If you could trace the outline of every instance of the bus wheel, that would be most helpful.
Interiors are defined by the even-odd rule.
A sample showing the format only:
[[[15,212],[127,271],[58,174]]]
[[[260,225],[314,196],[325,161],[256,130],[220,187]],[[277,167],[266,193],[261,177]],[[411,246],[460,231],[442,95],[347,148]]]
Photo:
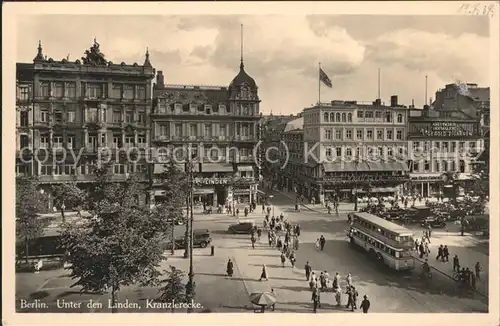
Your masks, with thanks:
[[[372,258],[372,259],[376,257],[376,253],[371,247],[368,252],[370,258]]]

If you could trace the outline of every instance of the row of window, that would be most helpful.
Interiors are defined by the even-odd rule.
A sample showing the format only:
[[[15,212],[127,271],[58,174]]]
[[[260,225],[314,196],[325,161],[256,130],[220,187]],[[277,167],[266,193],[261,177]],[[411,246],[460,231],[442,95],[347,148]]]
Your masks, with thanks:
[[[357,121],[374,122],[394,123],[394,112],[373,111],[369,110],[370,111],[357,110]],[[323,116],[323,122],[353,122],[353,118],[352,113],[328,112],[324,112],[322,116]],[[304,116],[304,124],[320,123],[320,113],[311,113]],[[404,115],[401,113],[396,114],[396,123],[405,123]]]
[[[66,146],[64,146],[64,137],[61,135],[54,135],[52,138],[52,144],[50,142],[50,137],[47,135],[41,135],[39,139],[39,148],[48,148],[52,145],[52,147],[57,148],[76,148],[76,136],[72,135],[68,135],[66,138]],[[130,147],[136,145],[139,147],[142,147],[146,145],[146,136],[142,134],[137,135],[137,144],[134,135],[125,135],[125,136],[122,142],[122,135],[113,135],[112,140],[113,147],[120,147],[124,145]],[[98,135],[88,135],[88,141],[87,146],[94,147],[98,146]],[[29,147],[29,136],[25,135],[20,135],[20,140],[21,148],[25,148]],[[101,134],[101,143],[103,147],[107,143],[105,134]]]
[[[439,160],[434,161],[434,171],[432,171],[431,166],[431,162],[426,160],[422,163],[413,160],[411,171],[414,172],[456,172],[465,173],[466,169],[466,164],[464,160],[458,160],[458,168],[457,170],[457,165],[455,161],[451,160],[449,161],[445,160],[437,161]]]
[[[146,116],[145,112],[125,111],[123,114],[121,110],[115,110],[112,114],[112,123],[122,123],[120,122],[146,124]],[[85,122],[106,122],[106,111],[102,108],[100,113],[97,108],[89,108],[85,114]],[[59,111],[53,112],[53,121],[56,123],[72,123],[76,122],[76,111],[69,111],[65,112]],[[20,114],[20,126],[25,127],[29,125],[29,111],[22,111]],[[50,120],[50,113],[46,110],[40,111],[39,121],[47,124]]]
[[[387,246],[383,243],[376,240],[355,229],[351,229],[351,234],[356,237],[368,243],[374,247],[380,250],[393,257],[398,258],[399,254],[400,253],[391,248]]]
[[[55,165],[41,165],[40,170],[41,175],[76,175],[76,168],[80,169],[79,171],[81,175],[89,174],[93,174],[94,164],[84,164],[77,167],[73,164],[57,164]],[[114,174],[137,173],[146,172],[146,165],[142,164],[114,164],[113,169]]]
[[[429,150],[429,146],[433,146],[434,148],[439,150],[441,149],[445,152],[455,152],[457,147],[458,142],[458,148],[460,151],[465,149],[466,142],[462,141],[457,142],[455,141],[435,141],[431,143],[427,141],[423,142],[415,141],[413,143],[413,151],[421,150],[425,151],[425,152]],[[477,145],[475,141],[469,141],[468,146],[469,150],[476,150],[476,145]]]
[[[108,90],[108,83],[82,83],[80,96],[88,98],[106,98],[108,97],[118,99],[146,99],[146,86],[142,85],[113,84],[112,89]],[[65,98],[73,99],[77,97],[76,82],[70,82],[66,83],[60,82],[55,82],[51,84],[50,82],[41,82],[40,84],[38,96],[44,97]],[[30,86],[19,87],[19,100],[28,100],[30,96]]]
[[[394,156],[394,149],[391,147],[377,147],[376,151],[373,147],[367,147],[367,155],[372,156],[375,154],[380,157],[384,157],[384,151],[388,157]],[[335,147],[335,153],[336,157],[352,157],[353,155],[352,149],[348,147],[343,149],[342,147]],[[325,155],[328,157],[332,157],[333,149],[328,146],[325,150]],[[359,157],[362,155],[362,148],[356,148],[356,156]],[[398,148],[398,154],[403,156],[404,152],[404,148]]]
[[[399,243],[400,242],[402,243],[411,240],[409,236],[400,236],[399,234],[392,231],[387,230],[381,227],[362,218],[355,216],[353,219],[353,223],[361,226],[367,229],[378,233],[385,237],[393,240]]]
[[[391,129],[375,129],[375,134],[373,130],[369,129],[365,131],[364,129],[354,129],[356,133],[356,140],[384,140],[384,132],[385,134],[385,140],[393,140],[394,135],[393,134],[394,131]],[[334,129],[335,133],[335,140],[343,140],[344,133],[344,129]],[[326,140],[332,140],[333,136],[332,129],[324,129],[324,136]],[[345,140],[353,140],[353,129],[345,129]],[[396,140],[403,140],[403,130],[396,130]],[[374,133],[376,136],[374,139]]]
[[[219,136],[228,136],[229,125],[223,124],[219,124],[219,134],[215,135],[213,132],[212,124],[205,124],[203,129],[203,133],[201,136],[199,133],[197,124],[189,124],[189,134],[183,133],[183,124],[179,123],[174,125],[174,137],[191,136],[197,137],[200,136],[208,137]],[[252,129],[251,124],[247,124],[243,123],[240,128],[237,127],[235,128],[237,136],[241,136],[248,137],[252,135],[251,131]],[[169,125],[159,125],[158,131],[158,136],[170,136],[170,130]]]

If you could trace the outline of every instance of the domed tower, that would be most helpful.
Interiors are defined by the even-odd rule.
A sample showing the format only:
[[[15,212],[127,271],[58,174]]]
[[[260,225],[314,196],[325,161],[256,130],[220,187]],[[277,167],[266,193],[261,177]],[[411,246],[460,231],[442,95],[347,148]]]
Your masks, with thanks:
[[[244,68],[243,55],[243,29],[242,29],[241,52],[241,57],[240,70],[236,77],[231,82],[228,88],[230,108],[234,115],[251,116],[257,117],[259,114],[259,105],[260,101],[258,95],[258,87],[254,79],[248,75]]]

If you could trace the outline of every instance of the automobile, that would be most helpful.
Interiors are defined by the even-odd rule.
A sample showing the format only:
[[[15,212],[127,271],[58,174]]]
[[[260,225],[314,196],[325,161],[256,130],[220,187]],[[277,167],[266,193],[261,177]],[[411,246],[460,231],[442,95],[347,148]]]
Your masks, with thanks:
[[[184,223],[185,217],[183,217],[179,218],[175,219],[175,220],[174,224],[177,225],[183,225]],[[166,222],[167,221],[170,225],[172,222],[172,218],[167,218]]]
[[[239,223],[230,225],[228,229],[228,233],[235,234],[250,234],[252,229],[255,225],[256,224],[252,221],[240,221]]]
[[[197,230],[193,230],[193,247],[206,248],[212,241],[211,235],[209,229],[199,229]],[[175,238],[175,249],[184,248],[184,244],[185,240],[184,235],[182,235]],[[165,240],[162,244],[163,249],[171,249],[172,243],[170,240]]]
[[[423,227],[427,227],[429,226],[432,228],[442,228],[446,227],[446,223],[443,221],[439,219],[430,217],[430,218],[425,219],[420,225]]]

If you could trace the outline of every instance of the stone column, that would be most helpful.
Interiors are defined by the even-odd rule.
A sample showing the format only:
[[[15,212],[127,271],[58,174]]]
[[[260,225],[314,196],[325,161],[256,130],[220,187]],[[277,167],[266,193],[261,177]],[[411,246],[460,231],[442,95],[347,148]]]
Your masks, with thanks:
[[[217,207],[218,203],[218,197],[216,189],[216,187],[214,187],[213,203],[213,206],[214,208]]]
[[[138,131],[136,130],[134,130],[134,146],[137,146],[138,144]]]
[[[121,132],[122,143],[121,146],[124,147],[125,145],[125,130],[122,129]]]
[[[52,148],[53,146],[53,131],[51,128],[49,131],[49,148]]]
[[[87,147],[89,142],[89,138],[88,129],[84,129],[84,146],[82,147]]]

